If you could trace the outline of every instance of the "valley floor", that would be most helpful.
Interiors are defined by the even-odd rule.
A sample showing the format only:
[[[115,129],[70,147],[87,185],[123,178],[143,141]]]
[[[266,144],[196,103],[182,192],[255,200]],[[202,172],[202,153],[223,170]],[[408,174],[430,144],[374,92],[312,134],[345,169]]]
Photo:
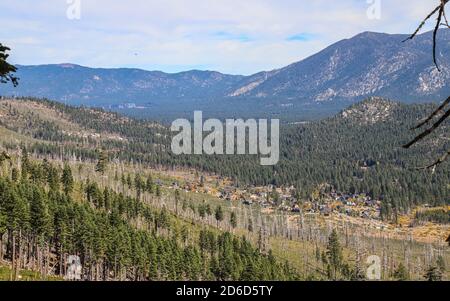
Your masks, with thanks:
[[[74,181],[73,191],[67,194],[76,204],[84,206],[102,218],[113,213],[89,200],[91,192],[87,187],[95,186],[97,195],[107,190],[122,197],[139,201],[136,206],[148,213],[147,217],[135,216],[126,222],[131,232],[141,231],[169,244],[175,239],[175,245],[196,258],[196,252],[188,248],[205,241],[205,233],[219,236],[231,233],[232,237],[243,237],[256,251],[256,262],[273,262],[274,258],[281,263],[288,262],[279,271],[285,277],[293,267],[292,275],[298,273],[300,280],[330,280],[328,257],[331,235],[336,231],[346,271],[358,271],[363,275],[370,264],[367,260],[371,256],[379,257],[383,280],[396,280],[403,278],[423,281],[425,273],[439,262],[450,264],[450,249],[445,241],[450,230],[450,224],[418,220],[416,212],[443,211],[447,217],[449,208],[444,206],[433,208],[423,205],[414,207],[406,214],[395,213],[396,222],[382,220],[380,200],[371,198],[366,194],[351,194],[346,191],[338,191],[326,184],[319,185],[308,197],[293,196],[295,188],[280,186],[249,186],[237,185],[235,180],[209,173],[200,172],[195,169],[161,168],[158,160],[165,162],[163,139],[167,133],[158,124],[142,123],[101,111],[72,108],[48,102],[3,100],[0,103],[0,141],[7,154],[0,163],[0,175],[9,180],[20,176],[23,165],[23,146],[38,145],[29,155],[36,166],[23,178],[32,183],[39,182],[47,194],[50,190],[49,177],[60,177],[66,165],[70,167]],[[148,273],[133,269],[111,271],[112,279],[148,279]],[[109,269],[96,262],[90,269],[90,279],[100,278],[100,270]],[[356,173],[364,174],[371,162],[356,162]],[[56,167],[51,174],[44,174],[40,168],[48,162]],[[47,264],[56,260],[56,250],[46,250]],[[99,168],[104,144],[111,155]],[[160,226],[161,218],[165,223],[168,215],[174,224],[171,230]],[[433,186],[438,197],[446,194],[440,183]],[[2,254],[17,242],[3,241]],[[284,167],[296,170],[298,161],[292,161]],[[316,141],[311,148],[327,145],[326,141]],[[155,277],[169,280],[173,277],[156,273]],[[21,261],[25,271],[34,264]],[[443,274],[443,279],[449,279],[448,268]],[[13,237],[0,228],[3,237]],[[213,275],[206,273],[201,276],[211,280]],[[12,274],[3,267],[1,275]],[[212,254],[205,256],[215,265]],[[133,136],[134,131],[142,131],[143,135]],[[248,269],[253,271],[259,269],[249,264]],[[418,179],[407,178],[409,185]],[[345,279],[351,279],[350,275],[339,275]],[[370,180],[375,181],[377,176],[376,171]],[[145,144],[141,139],[152,138]],[[16,227],[15,221],[6,220]],[[155,161],[143,163],[148,158]],[[399,204],[409,204],[399,199]],[[95,248],[101,249],[105,246],[101,244]],[[138,210],[132,207],[130,214]],[[13,264],[5,261],[4,266]],[[168,161],[175,167],[175,161]],[[343,174],[349,173],[344,167]],[[61,186],[56,188],[61,194]],[[111,275],[102,275],[108,279]],[[156,224],[149,223],[146,218]]]
[[[194,170],[156,169],[137,164],[132,165],[123,163],[109,164],[107,171],[103,177],[96,176],[95,163],[70,161],[77,182],[94,181],[101,187],[109,187],[118,192],[132,196],[136,195],[136,189],[125,186],[121,180],[121,174],[133,179],[137,176],[151,175],[154,182],[161,188],[161,198],[142,192],[142,199],[151,206],[157,208],[167,208],[181,219],[202,227],[206,226],[216,228],[221,231],[230,231],[239,236],[244,236],[256,247],[266,252],[271,250],[277,258],[287,261],[308,279],[326,279],[326,268],[321,258],[326,250],[329,236],[333,228],[338,231],[344,250],[344,255],[349,265],[367,266],[366,259],[372,255],[378,256],[382,259],[383,279],[394,280],[394,272],[400,263],[406,266],[412,280],[424,280],[424,270],[440,256],[450,263],[450,251],[445,241],[450,226],[431,223],[414,227],[407,227],[410,216],[403,216],[400,223],[396,225],[378,220],[366,219],[335,213],[325,216],[318,213],[294,213],[262,206],[257,203],[245,205],[242,199],[228,200],[221,197],[219,191],[224,187],[229,188],[233,186],[230,180],[216,175],[200,173]],[[213,215],[200,212],[203,206],[214,208],[221,205],[225,212],[225,218],[218,223]],[[230,224],[229,216],[233,212],[237,217],[236,227]],[[181,194],[177,205],[175,195],[177,190]],[[74,195],[83,193],[76,187]],[[51,159],[62,167],[62,161]],[[233,187],[238,196],[240,189]],[[449,278],[448,271],[444,277]]]

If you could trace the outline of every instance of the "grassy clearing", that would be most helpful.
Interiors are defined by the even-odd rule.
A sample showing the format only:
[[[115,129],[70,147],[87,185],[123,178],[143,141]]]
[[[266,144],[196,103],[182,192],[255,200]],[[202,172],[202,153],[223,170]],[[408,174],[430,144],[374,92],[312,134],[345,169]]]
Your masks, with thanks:
[[[27,270],[22,270],[18,273],[16,281],[61,281],[63,280],[59,277],[54,276],[44,277],[41,276],[40,273]],[[4,266],[0,266],[0,281],[9,281],[13,280],[13,271],[10,267]]]

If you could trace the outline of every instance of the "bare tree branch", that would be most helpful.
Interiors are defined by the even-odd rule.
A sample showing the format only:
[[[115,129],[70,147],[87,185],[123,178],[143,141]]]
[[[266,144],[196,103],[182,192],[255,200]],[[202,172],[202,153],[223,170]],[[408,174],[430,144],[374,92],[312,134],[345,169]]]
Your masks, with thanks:
[[[440,71],[440,69],[438,65],[436,56],[437,50],[437,35],[438,31],[442,24],[441,21],[443,18],[445,23],[444,26],[449,27],[445,12],[445,7],[446,5],[450,0],[440,0],[441,3],[429,14],[426,17],[420,24],[416,30],[413,34],[403,41],[404,42],[411,40],[417,36],[417,35],[426,23],[431,17],[437,13],[438,13],[437,21],[433,32],[433,61],[438,70]]]
[[[446,150],[448,151],[440,158],[432,164],[428,166],[420,168],[418,169],[421,170],[427,170],[432,169],[433,173],[435,172],[437,166],[438,166],[446,161],[450,155],[450,150]]]
[[[441,26],[449,28],[450,27],[445,10],[446,5],[450,0],[440,0],[440,4],[426,16],[424,20],[420,24],[414,33],[404,41],[411,40],[417,36],[417,35],[429,19],[437,13],[438,14],[433,33],[433,61],[439,72],[440,70],[437,60],[437,34]],[[427,137],[443,124],[446,119],[450,116],[450,110],[448,107],[450,103],[450,97],[448,97],[440,106],[421,123],[412,129],[413,130],[419,129],[432,121],[436,117],[441,114],[443,115],[429,128],[418,135],[412,141],[402,147],[407,149]],[[450,150],[431,165],[420,169],[431,169],[435,172],[436,167],[446,161],[450,155]]]
[[[435,123],[428,129],[423,132],[415,138],[412,141],[405,145],[403,147],[407,149],[411,147],[411,146],[415,144],[429,135],[437,129],[450,115],[450,109],[447,111],[446,111],[444,115]]]
[[[438,30],[439,30],[443,14],[444,14],[444,10],[445,4],[441,4],[439,11],[437,20],[435,28],[433,32],[433,61],[439,72],[441,71],[437,62],[436,54],[437,50],[437,42],[436,44]]]
[[[442,112],[444,112],[445,107],[449,104],[450,104],[450,97],[440,105],[438,109],[433,112],[426,120],[422,122],[418,125],[415,127],[411,129],[414,130],[415,130],[420,128],[428,123],[436,116]]]
[[[445,9],[443,13],[444,23],[441,23],[442,26],[446,26],[446,27],[450,28],[450,27],[446,14]]]
[[[407,40],[412,40],[420,31],[429,19],[437,12],[438,12],[441,6],[442,5],[439,5],[424,19],[413,34],[403,41],[404,42],[409,41]]]

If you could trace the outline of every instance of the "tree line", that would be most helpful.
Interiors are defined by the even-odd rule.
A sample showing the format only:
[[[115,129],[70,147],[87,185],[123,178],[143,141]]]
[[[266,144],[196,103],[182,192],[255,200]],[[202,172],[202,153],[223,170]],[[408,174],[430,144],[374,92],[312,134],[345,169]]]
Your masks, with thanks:
[[[278,262],[271,254],[263,254],[244,238],[237,237],[228,232],[221,232],[205,228],[200,231],[199,237],[195,236],[194,230],[185,226],[180,229],[180,220],[167,210],[151,208],[137,198],[126,196],[106,188],[102,189],[94,182],[77,183],[73,180],[71,168],[66,164],[62,169],[47,161],[34,162],[28,158],[26,151],[22,152],[21,169],[14,168],[0,177],[0,260],[6,260],[11,263],[14,272],[13,279],[19,270],[25,268],[38,271],[43,275],[65,275],[69,255],[76,255],[80,257],[83,268],[83,279],[89,280],[291,280],[299,278],[298,274],[287,264]],[[78,199],[73,196],[77,185],[81,187],[82,195]]]

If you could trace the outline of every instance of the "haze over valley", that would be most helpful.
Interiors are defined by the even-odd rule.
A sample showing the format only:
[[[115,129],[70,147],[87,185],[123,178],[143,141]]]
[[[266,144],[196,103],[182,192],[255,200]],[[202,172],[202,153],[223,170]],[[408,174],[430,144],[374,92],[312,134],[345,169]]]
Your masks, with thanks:
[[[20,87],[0,86],[0,96],[31,96],[56,100],[67,104],[106,108],[142,117],[169,120],[192,115],[193,110],[203,110],[206,115],[225,117],[254,117],[277,116],[288,121],[319,119],[336,113],[353,103],[360,101],[370,96],[378,96],[407,103],[440,102],[450,91],[450,57],[446,55],[450,50],[450,30],[440,30],[439,58],[441,73],[434,66],[432,58],[428,54],[432,45],[432,31],[422,34],[412,41],[402,42],[409,36],[366,32],[334,44],[316,54],[301,61],[276,70],[260,72],[250,76],[228,75],[213,71],[200,71],[196,70],[170,74],[157,71],[146,71],[138,69],[96,69],[69,64],[30,66],[18,66],[17,76],[21,79]]]

